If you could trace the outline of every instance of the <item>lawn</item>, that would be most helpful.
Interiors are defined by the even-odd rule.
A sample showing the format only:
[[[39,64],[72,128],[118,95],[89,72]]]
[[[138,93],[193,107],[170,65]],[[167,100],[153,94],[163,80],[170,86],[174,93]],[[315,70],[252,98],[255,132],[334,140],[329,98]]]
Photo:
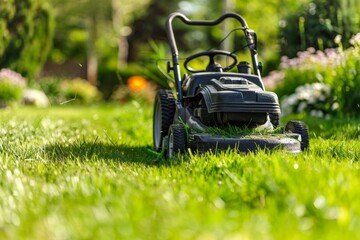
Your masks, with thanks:
[[[29,108],[0,109],[0,239],[197,239],[201,240],[216,239],[360,239],[360,173],[359,169],[360,149],[360,119],[342,119],[322,120],[300,116],[310,125],[310,151],[295,156],[281,151],[243,155],[230,150],[224,153],[179,156],[169,160],[155,161],[156,157],[148,150],[152,143],[152,107],[133,102],[124,106],[114,105],[101,105],[85,107],[66,105],[44,109]]]

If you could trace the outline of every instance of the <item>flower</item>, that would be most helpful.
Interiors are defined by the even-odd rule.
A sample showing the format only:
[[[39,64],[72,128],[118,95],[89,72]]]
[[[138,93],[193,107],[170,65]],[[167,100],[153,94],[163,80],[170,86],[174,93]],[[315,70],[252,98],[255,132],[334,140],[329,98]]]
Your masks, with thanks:
[[[318,117],[322,117],[327,116],[331,113],[337,109],[338,104],[332,96],[331,93],[331,88],[327,85],[323,83],[315,83],[311,84],[307,84],[297,87],[294,93],[290,95],[283,98],[281,106],[283,115],[287,115],[293,113],[297,113],[308,112],[311,116]]]
[[[340,44],[342,39],[342,36],[341,35],[337,35],[334,40],[334,41],[336,44]]]
[[[272,88],[274,88],[279,82],[283,81],[285,77],[285,73],[281,71],[271,71],[267,76],[263,78],[264,83],[267,87]]]
[[[339,49],[327,49],[324,51],[316,50],[313,48],[308,48],[306,51],[298,52],[296,58],[289,58],[285,56],[282,56],[280,66],[282,70],[289,69],[296,69],[300,70],[313,69],[315,64],[324,67],[333,66],[337,66],[341,64],[344,58],[343,54],[339,54]],[[360,34],[359,36],[359,44],[360,42]]]
[[[40,90],[34,89],[26,89],[23,94],[23,98],[22,100],[23,104],[28,105],[33,105],[39,107],[48,107],[50,103],[48,98],[44,92]]]
[[[148,83],[148,81],[144,78],[140,76],[133,76],[128,79],[127,84],[130,90],[134,92],[137,92],[145,89]]]
[[[25,87],[26,83],[26,79],[22,77],[22,75],[12,70],[4,68],[0,70],[0,81],[6,81],[10,83],[11,84],[16,85],[20,87]]]
[[[23,90],[26,85],[26,80],[18,73],[9,69],[1,69],[0,72],[0,101],[1,105],[0,107],[4,107],[8,106],[9,103],[15,103],[19,101],[21,99]]]
[[[349,41],[351,45],[356,46],[360,46],[360,32],[358,33],[349,40],[351,41]]]

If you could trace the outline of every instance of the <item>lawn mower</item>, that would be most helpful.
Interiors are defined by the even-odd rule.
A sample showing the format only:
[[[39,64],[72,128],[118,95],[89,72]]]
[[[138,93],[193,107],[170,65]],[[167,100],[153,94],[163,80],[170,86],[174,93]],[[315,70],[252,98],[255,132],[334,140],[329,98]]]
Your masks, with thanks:
[[[241,152],[257,151],[259,149],[284,149],[289,152],[296,153],[303,151],[309,147],[309,139],[307,127],[303,121],[289,121],[284,128],[279,126],[280,110],[278,98],[275,93],[266,91],[261,76],[262,65],[257,60],[257,40],[256,33],[249,28],[244,18],[236,13],[227,13],[215,20],[189,20],[184,14],[175,12],[169,15],[166,21],[166,31],[172,55],[172,61],[167,63],[167,73],[173,72],[174,76],[176,93],[168,89],[159,89],[155,98],[153,118],[153,142],[155,151],[162,153],[167,157],[171,157],[178,153],[184,153],[188,151],[203,153],[209,151],[236,149]],[[226,35],[215,48],[211,48],[207,50],[198,52],[185,58],[180,58],[173,28],[174,19],[179,19],[183,24],[198,27],[216,27],[230,19],[241,25],[230,33],[240,30],[245,46],[239,47],[235,46],[233,51],[225,50],[218,47],[230,34]],[[246,48],[250,55],[248,61],[239,61],[236,53]],[[181,77],[180,60],[183,60],[184,68],[187,72]],[[195,68],[199,62],[205,62],[206,66],[202,69]],[[235,134],[223,134],[232,129],[238,129]]]

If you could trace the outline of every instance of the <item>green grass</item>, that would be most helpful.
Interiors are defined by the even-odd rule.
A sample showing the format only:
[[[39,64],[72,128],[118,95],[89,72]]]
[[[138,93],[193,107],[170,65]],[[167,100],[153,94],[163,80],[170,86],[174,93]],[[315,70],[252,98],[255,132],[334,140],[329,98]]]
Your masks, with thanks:
[[[302,154],[292,155],[279,151],[270,153],[264,152],[245,155],[230,151],[213,154],[179,156],[167,161],[158,162],[148,149],[152,141],[152,108],[135,103],[124,106],[106,105],[88,107],[72,106],[63,106],[46,109],[24,108],[0,111],[0,239],[305,239],[360,239],[360,173],[359,169],[360,147],[360,120],[335,119],[331,120],[305,119],[309,123],[311,140],[310,150]]]
[[[222,136],[225,137],[239,137],[249,135],[260,135],[258,136],[265,135],[280,134],[284,132],[283,129],[279,128],[273,129],[272,130],[257,128],[249,128],[245,127],[245,128],[234,126],[229,125],[222,128],[216,127],[210,127],[206,129],[205,133]]]

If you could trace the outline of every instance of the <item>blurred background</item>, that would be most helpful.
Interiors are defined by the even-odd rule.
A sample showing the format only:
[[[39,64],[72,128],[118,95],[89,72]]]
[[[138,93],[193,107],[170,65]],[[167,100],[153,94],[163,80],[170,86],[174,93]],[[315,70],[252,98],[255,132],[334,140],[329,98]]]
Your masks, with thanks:
[[[126,102],[134,99],[143,103],[152,101],[155,90],[160,87],[172,88],[171,81],[158,70],[158,60],[170,58],[170,54],[165,31],[165,19],[171,13],[177,11],[183,13],[191,19],[215,19],[225,12],[236,12],[243,16],[251,29],[255,30],[258,36],[258,56],[264,67],[262,73],[267,89],[276,91],[283,103],[283,113],[296,113],[305,111],[319,117],[330,117],[334,115],[358,115],[360,111],[360,34],[360,7],[359,0],[264,0],[260,1],[210,0],[171,1],[167,0],[80,0],[76,1],[56,0],[0,0],[0,106],[7,106],[17,102],[41,106],[45,106],[70,102],[87,103],[106,101]],[[219,36],[225,35],[230,30],[225,27],[205,32],[201,35],[180,24],[176,29],[179,40],[179,49],[186,51],[195,44],[188,39],[195,37],[196,43],[205,46],[213,46]]]

